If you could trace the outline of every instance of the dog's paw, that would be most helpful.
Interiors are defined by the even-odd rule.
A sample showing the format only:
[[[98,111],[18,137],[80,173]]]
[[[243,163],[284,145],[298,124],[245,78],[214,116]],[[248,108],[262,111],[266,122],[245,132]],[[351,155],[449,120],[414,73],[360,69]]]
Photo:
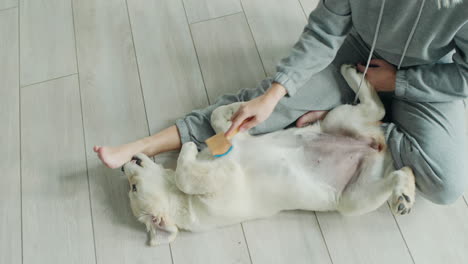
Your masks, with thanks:
[[[191,141],[184,143],[182,147],[184,150],[185,151],[194,152],[198,152],[198,151],[197,147],[195,143]]]
[[[409,214],[411,211],[412,207],[414,203],[414,197],[413,199],[409,196],[411,195],[406,194],[403,192],[394,192],[392,202],[392,210],[394,214],[398,215],[398,214],[402,215]]]
[[[232,116],[235,114],[242,104],[242,102],[236,102],[238,103],[233,103],[229,105],[220,106],[214,110],[211,116],[211,124],[213,128],[216,133],[222,133],[228,130],[232,123],[231,120]]]
[[[410,213],[415,201],[415,180],[414,175],[412,171],[409,167],[405,167],[400,170],[397,180],[397,183],[393,192],[391,200],[391,205],[393,213],[397,215],[404,215]]]
[[[153,238],[151,239],[150,239],[148,243],[150,245],[148,246],[155,247],[159,245],[160,244],[156,241],[157,240]]]

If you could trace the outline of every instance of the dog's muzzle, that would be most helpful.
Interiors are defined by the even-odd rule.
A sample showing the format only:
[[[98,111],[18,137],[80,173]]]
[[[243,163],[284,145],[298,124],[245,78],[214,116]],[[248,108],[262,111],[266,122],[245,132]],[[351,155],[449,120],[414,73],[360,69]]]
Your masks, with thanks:
[[[141,167],[141,162],[143,161],[139,158],[135,156],[133,156],[130,162],[136,163],[137,165]],[[122,166],[121,169],[122,172],[125,172],[124,166]]]

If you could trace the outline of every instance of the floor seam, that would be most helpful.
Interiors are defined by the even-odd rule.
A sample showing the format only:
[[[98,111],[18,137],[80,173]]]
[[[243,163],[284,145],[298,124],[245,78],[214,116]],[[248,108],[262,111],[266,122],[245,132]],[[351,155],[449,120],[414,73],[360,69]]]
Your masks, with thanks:
[[[20,57],[21,59],[20,42],[21,41],[20,34],[20,4],[18,0],[17,11],[17,32],[18,48],[17,46],[18,52],[18,80],[17,84],[18,92],[19,98],[18,96],[19,114],[19,141],[20,177],[20,215],[21,225],[20,223],[21,229],[21,263],[24,263],[24,235],[23,230],[24,232],[23,223],[23,185],[22,152],[22,111],[21,89],[20,85],[21,69],[21,62]]]
[[[135,59],[135,60],[140,88],[145,115],[147,123],[148,136],[151,135],[150,123],[149,121],[148,114],[146,106],[146,102],[141,78],[139,62],[137,53],[136,48],[136,46],[133,32],[133,28],[131,20],[128,2],[129,1],[125,0],[128,22],[129,24],[131,37],[132,39],[132,43]],[[171,244],[168,245],[169,252],[171,259],[171,263],[174,264],[174,261]],[[152,157],[152,158],[154,162],[154,157]]]
[[[19,2],[17,6],[14,6],[1,9],[0,8],[0,12],[6,11],[17,8],[19,9]],[[18,15],[19,17],[19,12]]]
[[[57,77],[56,77],[49,79],[38,82],[33,83],[22,86],[20,86],[20,89],[41,84],[51,81],[53,81],[64,78],[79,74],[77,73],[79,72],[74,72],[76,73],[73,73]]]
[[[142,84],[138,57],[136,49],[135,41],[133,33],[133,29],[129,12],[128,2],[129,1],[125,0],[125,4],[126,8],[128,21],[129,25],[130,33],[132,40],[132,45],[134,53],[135,60],[137,71],[140,89],[142,97],[143,107],[144,107],[145,115],[147,123],[148,136],[152,135],[151,134],[150,124],[149,121],[148,114],[146,106],[146,102],[143,88],[143,84]]]
[[[328,255],[331,263],[333,264],[334,262],[327,242],[323,231],[318,217],[317,212],[313,212],[315,216],[317,223],[318,226],[322,237],[323,242],[327,250]]]
[[[174,264],[174,261],[172,249],[172,246],[169,242],[169,245],[168,245],[171,258],[171,263]]]
[[[187,17],[187,21],[189,25],[192,25],[197,24],[214,20],[224,18],[230,16],[236,15],[237,14],[245,12],[243,11],[236,11],[238,12],[231,13],[224,15],[210,18],[206,19],[200,20],[193,22],[188,21],[188,14]],[[184,10],[185,8],[185,3],[184,5]],[[241,5],[242,7],[242,4]]]
[[[252,261],[251,253],[248,242],[246,237],[243,223],[240,223],[241,228],[243,235],[245,244],[246,244],[248,254],[250,261],[250,263],[254,264],[253,263],[253,259]]]
[[[187,24],[190,35],[192,42],[193,50],[194,50],[197,61],[197,62],[202,80],[205,92],[208,103],[208,105],[211,105],[211,101],[207,89],[205,78],[203,74],[203,71],[201,66],[199,57],[198,53],[193,36],[191,25],[188,20],[188,16],[186,8],[184,3],[183,0],[179,0],[181,3],[184,10]]]
[[[83,146],[86,170],[87,181],[88,185],[88,194],[90,213],[90,220],[91,224],[93,241],[94,253],[95,264],[98,264],[97,253],[96,239],[95,232],[95,228],[93,210],[91,190],[90,184],[89,169],[87,149],[86,147],[87,143],[85,130],[85,126],[83,108],[83,102],[82,98],[81,85],[79,71],[79,67],[77,45],[77,39],[76,41],[77,36],[76,31],[77,33],[75,22],[75,18],[73,0],[71,0],[71,6],[74,42],[76,66],[77,74],[76,72],[77,78],[78,90],[79,96],[82,127]]]
[[[263,59],[261,55],[258,47],[257,42],[253,33],[252,28],[250,24],[249,20],[245,12],[244,6],[242,2],[242,0],[240,0],[240,2],[241,6],[244,11],[244,17],[247,24],[253,41],[260,61],[264,72],[264,77],[267,77],[268,75],[267,70],[266,72],[266,67],[264,63]]]
[[[395,222],[405,245],[409,255],[413,263],[414,264],[416,263],[408,245],[408,244],[401,229],[397,220],[395,216],[392,212],[390,204],[388,202],[386,203]]]
[[[300,0],[296,0],[300,3],[299,4],[301,7],[306,18],[307,19],[308,18],[308,14],[306,12],[305,8]]]

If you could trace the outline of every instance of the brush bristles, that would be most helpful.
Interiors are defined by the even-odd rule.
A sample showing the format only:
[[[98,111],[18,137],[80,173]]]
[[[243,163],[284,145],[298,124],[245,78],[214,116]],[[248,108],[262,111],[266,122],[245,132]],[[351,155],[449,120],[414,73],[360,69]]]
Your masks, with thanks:
[[[205,141],[210,151],[213,156],[219,156],[224,154],[228,152],[232,146],[230,142],[224,135],[224,133],[221,133],[211,137]]]

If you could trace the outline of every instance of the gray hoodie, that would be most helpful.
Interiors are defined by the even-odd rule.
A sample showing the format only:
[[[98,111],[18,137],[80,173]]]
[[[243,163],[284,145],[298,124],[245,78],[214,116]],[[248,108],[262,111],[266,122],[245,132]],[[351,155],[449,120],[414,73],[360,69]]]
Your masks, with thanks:
[[[302,87],[308,79],[328,66],[332,61],[346,37],[350,32],[360,38],[371,49],[376,48],[373,54],[398,67],[395,96],[406,100],[418,102],[445,102],[462,99],[468,96],[468,0],[451,7],[439,7],[438,0],[321,0],[317,8],[310,14],[308,22],[299,40],[293,48],[291,54],[279,62],[274,80],[286,88],[289,96],[293,96],[298,88]]]

